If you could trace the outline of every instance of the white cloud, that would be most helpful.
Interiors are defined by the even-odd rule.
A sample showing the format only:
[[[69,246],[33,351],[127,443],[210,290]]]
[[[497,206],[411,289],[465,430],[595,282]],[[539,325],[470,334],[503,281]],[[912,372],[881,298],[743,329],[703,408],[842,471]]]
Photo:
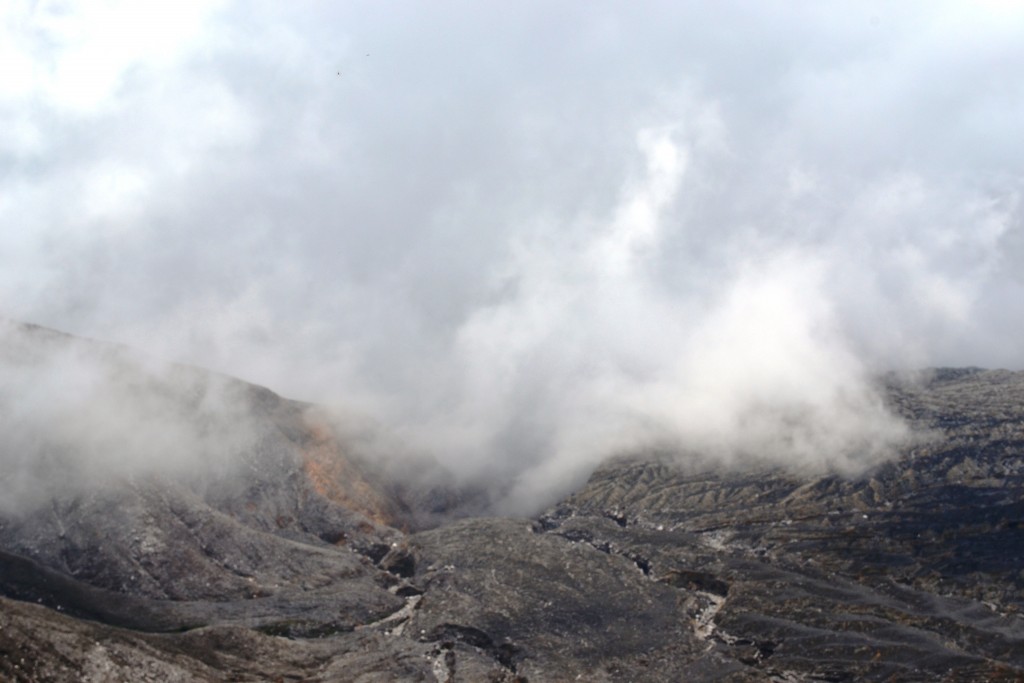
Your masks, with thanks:
[[[1024,366],[1014,339],[1024,321],[1014,313],[1021,289],[1024,102],[1017,73],[1024,58],[1024,23],[1013,7],[928,2],[848,4],[651,3],[629,12],[613,2],[581,5],[520,4],[499,15],[488,7],[445,2],[437,5],[176,3],[16,3],[0,13],[0,257],[0,302],[7,314],[93,336],[116,338],[269,385],[290,395],[360,407],[467,472],[520,476],[519,500],[543,484],[557,489],[606,452],[666,431],[741,458],[755,436],[805,452],[826,444],[830,454],[807,464],[842,468],[875,458],[877,442],[862,442],[864,457],[850,454],[859,430],[885,422],[864,379],[875,370],[923,363]],[[800,416],[843,426],[826,439],[820,430],[773,431]]]
[[[8,97],[40,97],[56,107],[91,113],[115,97],[128,71],[139,66],[172,65],[189,48],[220,3],[207,0],[167,3],[114,0],[51,0],[42,2],[16,1],[8,4],[0,17],[3,28],[5,66],[0,73],[0,92]]]

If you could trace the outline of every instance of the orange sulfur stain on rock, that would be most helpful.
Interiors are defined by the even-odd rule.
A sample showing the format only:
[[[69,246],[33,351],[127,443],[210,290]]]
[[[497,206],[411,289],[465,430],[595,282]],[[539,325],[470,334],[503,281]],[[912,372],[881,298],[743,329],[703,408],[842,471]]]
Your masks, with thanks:
[[[307,479],[316,494],[342,507],[362,514],[378,524],[391,526],[395,522],[389,501],[366,478],[359,469],[344,453],[340,444],[327,426],[307,418],[306,424],[310,438],[303,448],[303,469]]]

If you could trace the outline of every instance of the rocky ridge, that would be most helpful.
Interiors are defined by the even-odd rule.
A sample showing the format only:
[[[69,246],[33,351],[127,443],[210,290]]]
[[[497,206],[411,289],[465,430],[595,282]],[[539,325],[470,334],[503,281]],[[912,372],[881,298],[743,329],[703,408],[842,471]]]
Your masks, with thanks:
[[[65,490],[0,516],[0,679],[22,681],[208,681],[213,680],[418,681],[817,681],[1024,680],[1024,373],[948,369],[884,380],[888,401],[922,436],[891,460],[856,478],[798,474],[770,468],[732,472],[687,469],[668,453],[610,460],[579,490],[534,519],[465,517],[424,529],[424,522],[459,499],[442,488],[410,491],[360,456],[316,409],[241,382],[183,367],[157,374],[104,345],[86,344],[133,385],[169,393],[185,421],[229,427],[205,395],[245,407],[246,440],[233,459],[196,478],[171,471],[136,472],[112,484]],[[40,328],[19,327],[5,335],[5,358],[20,365],[77,341]]]

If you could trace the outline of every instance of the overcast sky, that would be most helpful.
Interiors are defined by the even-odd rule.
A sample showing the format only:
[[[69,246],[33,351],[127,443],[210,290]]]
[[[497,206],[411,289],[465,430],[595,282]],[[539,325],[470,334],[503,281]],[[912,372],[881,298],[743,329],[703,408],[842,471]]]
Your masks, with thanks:
[[[880,417],[863,377],[881,369],[945,365],[1024,367],[1024,4],[1016,2],[205,2],[11,1],[0,5],[0,309],[6,316],[134,346],[264,383],[280,392],[370,414],[459,464],[541,460],[537,453],[602,451],[621,446],[637,423],[655,424],[704,445],[738,426],[763,439],[750,412],[769,403],[783,415],[818,405],[821,421],[848,424],[851,440]],[[531,475],[559,478],[575,464]],[[821,451],[820,434],[804,445]]]

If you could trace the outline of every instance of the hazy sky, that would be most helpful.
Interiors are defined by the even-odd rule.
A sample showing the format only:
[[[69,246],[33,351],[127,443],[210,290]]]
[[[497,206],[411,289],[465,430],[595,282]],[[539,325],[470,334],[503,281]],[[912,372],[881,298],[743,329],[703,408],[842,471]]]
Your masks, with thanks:
[[[625,446],[640,424],[706,447],[725,438],[731,451],[764,441],[795,414],[832,429],[783,434],[778,440],[832,466],[882,447],[863,434],[890,429],[864,377],[879,369],[939,365],[1024,366],[1024,4],[1015,2],[289,2],[10,2],[0,6],[0,311],[3,315],[133,345],[261,382],[282,393],[366,412],[453,464],[520,471],[528,487],[570,476],[598,453]]]

